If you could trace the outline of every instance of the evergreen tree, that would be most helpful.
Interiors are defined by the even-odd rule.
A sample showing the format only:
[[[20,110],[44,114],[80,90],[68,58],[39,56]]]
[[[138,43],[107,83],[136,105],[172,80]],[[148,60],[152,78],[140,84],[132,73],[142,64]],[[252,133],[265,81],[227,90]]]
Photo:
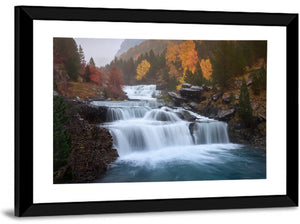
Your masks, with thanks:
[[[245,79],[243,77],[241,88],[240,90],[238,114],[241,119],[247,122],[248,122],[251,120],[252,116],[252,110],[250,100],[249,93]]]
[[[93,57],[91,57],[89,61],[89,65],[95,67],[95,63]]]
[[[253,92],[255,95],[259,95],[259,94],[262,89],[266,89],[266,70],[264,66],[263,64],[259,70],[252,73],[252,83],[251,88]]]
[[[79,54],[81,66],[82,65],[86,64],[84,53],[82,48],[80,44],[79,47],[79,53],[78,51]]]
[[[220,41],[216,46],[214,53],[214,57],[211,58],[212,66],[213,71],[212,76],[214,83],[218,83],[221,87],[222,91],[231,84],[232,78],[239,75],[243,74],[243,70],[246,64],[246,61],[243,52],[243,50],[238,43],[231,41]]]
[[[71,80],[76,81],[77,81],[79,70],[81,66],[80,61],[80,57],[78,51],[77,45],[74,39],[72,38],[54,38],[53,42],[54,54],[54,62],[57,63],[61,63],[64,65],[65,69]]]
[[[90,67],[88,64],[85,69],[84,76],[86,82],[90,82],[90,76],[91,74]]]
[[[71,152],[71,142],[72,142],[70,133],[68,131],[66,125],[68,121],[68,118],[66,114],[66,104],[62,97],[56,96],[54,97],[53,108],[53,132],[54,157],[54,170],[58,170],[61,167],[67,164],[68,158]]]

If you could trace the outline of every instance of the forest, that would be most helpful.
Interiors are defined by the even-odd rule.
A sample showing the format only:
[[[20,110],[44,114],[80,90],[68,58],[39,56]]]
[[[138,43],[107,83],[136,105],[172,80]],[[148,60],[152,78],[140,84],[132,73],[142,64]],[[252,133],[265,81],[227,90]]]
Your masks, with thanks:
[[[105,128],[100,128],[93,125],[113,120],[117,126],[119,119],[130,123],[125,131],[123,125],[119,126],[120,130],[114,134],[114,139],[124,130],[124,135],[130,133],[135,136],[129,136],[123,147],[133,142],[140,147],[153,147],[145,145],[152,135],[143,134],[155,129],[163,130],[161,139],[157,142],[162,144],[159,148],[164,149],[163,142],[170,140],[170,144],[181,138],[179,132],[186,128],[184,136],[193,136],[179,141],[197,145],[217,143],[221,143],[229,147],[231,142],[236,143],[250,145],[249,154],[253,152],[252,147],[258,147],[265,150],[266,142],[266,104],[267,60],[267,41],[260,40],[254,41],[222,40],[145,40],[114,58],[110,63],[103,66],[97,66],[93,57],[86,58],[83,47],[77,44],[73,38],[53,38],[53,62],[54,88],[55,94],[54,103],[54,180],[59,184],[60,174],[60,169],[67,180],[70,169],[72,174],[71,181],[85,182],[96,178],[98,174],[91,174],[90,164],[94,164],[92,170],[106,170],[107,164],[99,166],[99,162],[94,162],[96,152],[102,162],[107,153],[113,162],[117,157],[112,138]],[[155,113],[159,113],[154,117],[160,122],[166,122],[160,127],[154,122],[148,131],[138,127],[134,130],[129,129],[135,125],[134,121],[145,122],[149,129],[149,119]],[[157,102],[161,106],[148,107],[149,102],[138,93],[148,94],[150,88],[154,95],[146,95],[153,102]],[[179,128],[183,121],[188,123],[188,127],[184,126],[177,129],[168,129],[168,120],[177,122]],[[199,122],[194,114],[187,115],[186,113],[195,113],[206,117],[203,123]],[[83,121],[77,119],[73,109],[74,105]],[[85,138],[81,137],[82,133],[74,124],[83,129],[85,133]],[[179,115],[176,107],[188,112]],[[118,153],[127,151],[119,146]],[[97,108],[88,104],[97,102]],[[206,133],[201,131],[204,127],[210,131]],[[258,177],[265,177],[263,171]],[[101,138],[106,139],[105,143],[101,142]],[[262,172],[264,166],[262,155]],[[98,151],[100,146],[104,152]],[[163,133],[169,134],[163,138]],[[130,117],[123,117],[129,113]],[[135,139],[138,135],[142,139]],[[210,125],[211,119],[215,122]],[[210,140],[216,138],[214,143]],[[84,123],[85,120],[92,123]],[[163,108],[170,105],[168,109]]]
[[[54,64],[64,65],[64,69],[68,75],[69,80],[76,82],[87,82],[94,83],[104,88],[111,97],[116,97],[122,93],[119,90],[121,85],[154,84],[160,85],[167,90],[172,90],[179,89],[183,83],[187,83],[200,86],[203,84],[210,85],[218,85],[223,90],[230,88],[230,84],[234,78],[246,74],[248,69],[259,60],[263,60],[261,66],[265,69],[267,57],[266,52],[266,41],[211,41],[189,40],[174,43],[171,41],[165,49],[160,53],[155,53],[153,49],[149,49],[149,52],[139,54],[134,58],[130,57],[128,60],[124,60],[120,57],[116,57],[112,62],[104,67],[96,67],[92,56],[87,62],[84,55],[84,51],[81,46],[77,46],[73,38],[54,38]],[[257,92],[260,85],[264,85],[264,77],[257,76],[254,83]],[[155,41],[159,44],[159,40]]]

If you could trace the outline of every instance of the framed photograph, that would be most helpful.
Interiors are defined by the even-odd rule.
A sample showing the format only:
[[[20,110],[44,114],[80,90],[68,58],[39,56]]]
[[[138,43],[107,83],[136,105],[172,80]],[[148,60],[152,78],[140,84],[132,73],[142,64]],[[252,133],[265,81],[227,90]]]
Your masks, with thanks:
[[[212,209],[256,208],[298,206],[298,14],[149,10],[16,6],[15,11],[15,216],[28,216],[173,211]]]

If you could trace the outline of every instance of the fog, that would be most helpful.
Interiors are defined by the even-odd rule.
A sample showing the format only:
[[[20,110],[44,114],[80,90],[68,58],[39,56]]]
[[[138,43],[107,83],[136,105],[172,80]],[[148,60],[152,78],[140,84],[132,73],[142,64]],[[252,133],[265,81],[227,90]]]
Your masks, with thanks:
[[[122,43],[124,39],[110,39],[88,38],[74,38],[78,46],[81,45],[82,48],[84,52],[85,58],[85,59],[88,63],[90,59],[92,56],[97,66],[98,67],[104,66],[109,63],[113,60],[115,55],[119,49],[121,44]]]

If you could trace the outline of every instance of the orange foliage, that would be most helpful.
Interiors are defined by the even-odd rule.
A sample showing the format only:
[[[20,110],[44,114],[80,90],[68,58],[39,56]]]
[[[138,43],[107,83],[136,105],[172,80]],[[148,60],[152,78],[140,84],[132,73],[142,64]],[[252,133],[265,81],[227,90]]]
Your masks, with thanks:
[[[100,76],[100,72],[96,67],[92,66],[90,66],[90,70],[91,74],[89,77],[91,81],[97,84],[100,84],[101,81]]]
[[[123,73],[119,70],[118,70],[117,66],[113,66],[111,70],[108,75],[108,91],[111,96],[116,98],[121,96],[122,95],[123,95],[122,87],[125,83],[123,79]]]
[[[174,44],[175,43],[170,43],[168,47],[167,46],[166,58],[167,64],[176,63],[174,62],[178,61],[179,50],[179,46]]]
[[[166,55],[166,63],[169,68],[169,73],[171,77],[175,77],[178,79],[180,76],[180,71],[181,69],[179,65],[180,65],[179,52],[179,46],[171,42],[167,48]]]
[[[204,78],[208,80],[211,80],[212,70],[213,72],[211,61],[210,63],[210,59],[202,59],[200,63],[201,68],[203,75]]]
[[[193,72],[194,73],[198,59],[197,53],[195,49],[195,43],[191,40],[186,40],[188,41],[184,41],[180,46],[180,52],[179,57],[181,61],[182,67],[184,71],[189,70]]]

